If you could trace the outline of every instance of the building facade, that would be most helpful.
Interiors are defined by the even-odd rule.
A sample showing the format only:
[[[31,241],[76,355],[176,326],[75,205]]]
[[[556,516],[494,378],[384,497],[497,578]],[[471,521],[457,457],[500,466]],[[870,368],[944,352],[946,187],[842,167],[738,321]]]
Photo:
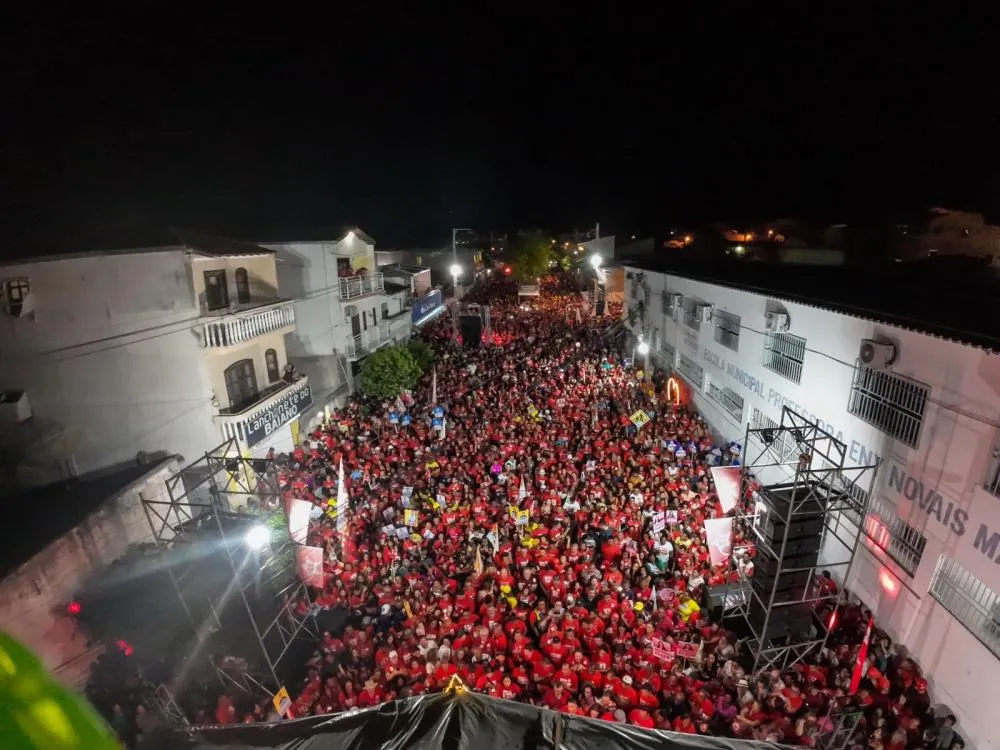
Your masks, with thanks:
[[[374,241],[359,229],[352,229],[333,239],[267,243],[277,254],[281,288],[295,296],[296,334],[289,339],[289,353],[293,361],[313,378],[319,397],[316,402],[319,407],[332,406],[355,389],[364,359],[379,348],[408,341],[411,330],[411,287],[405,283],[386,278],[376,265]]]
[[[719,433],[742,443],[748,427],[771,427],[780,421],[784,405],[817,424],[846,445],[847,465],[879,464],[873,486],[855,488],[867,502],[861,547],[850,574],[849,588],[873,609],[878,623],[906,645],[930,677],[934,698],[948,705],[960,719],[962,734],[983,748],[993,736],[992,693],[982,688],[1000,679],[1000,358],[990,346],[971,344],[888,323],[879,313],[866,317],[791,300],[792,295],[714,282],[700,275],[627,267],[626,305],[632,331],[650,344],[652,357],[686,383],[686,395]]]
[[[293,302],[279,296],[274,253],[259,247],[206,238],[187,238],[180,244],[138,250],[52,257],[0,266],[4,302],[0,324],[0,390],[24,405],[17,414],[0,408],[0,430],[5,448],[26,444],[25,435],[35,447],[23,455],[8,453],[8,466],[32,464],[28,484],[42,484],[60,475],[82,473],[159,454],[198,455],[233,437],[248,451],[285,450],[293,446],[295,417],[312,402],[309,379],[288,365],[284,337],[296,328]]]

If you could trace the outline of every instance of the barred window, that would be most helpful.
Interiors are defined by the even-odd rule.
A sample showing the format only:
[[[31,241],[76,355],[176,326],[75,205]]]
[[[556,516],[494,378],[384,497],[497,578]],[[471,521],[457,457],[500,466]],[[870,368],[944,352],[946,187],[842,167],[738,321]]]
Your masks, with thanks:
[[[701,326],[701,304],[696,300],[685,298],[682,303],[683,311],[683,321],[686,326],[695,330],[700,330]]]
[[[918,445],[923,417],[930,391],[929,386],[897,374],[865,366],[859,362],[856,367],[847,409],[849,413],[884,432],[888,435],[914,448]]]
[[[762,365],[768,369],[795,383],[800,383],[801,379],[806,345],[806,339],[784,332],[768,332],[765,338]]]
[[[984,484],[984,488],[993,495],[1000,497],[1000,445],[997,445],[992,452]]]
[[[672,369],[675,367],[676,359],[676,348],[666,341],[665,336],[661,338],[659,356],[667,368]]]
[[[738,423],[742,423],[744,406],[744,398],[727,387],[720,387],[713,382],[708,382],[708,395],[727,411]]]
[[[741,324],[741,320],[740,316],[724,311],[714,311],[713,320],[715,326],[714,335],[714,340],[718,343],[733,351],[738,351]]]
[[[753,436],[764,444],[772,447],[780,457],[792,455],[792,451],[798,451],[791,436],[785,431],[780,431],[778,422],[773,419],[757,407],[752,407],[750,423],[751,430],[761,430]]]
[[[864,526],[866,536],[904,570],[910,576],[915,575],[924,551],[926,539],[921,533],[904,521],[896,516],[895,509],[877,497],[870,498]]]
[[[1000,659],[1000,596],[947,555],[940,555],[929,590],[932,597],[975,637],[996,656]]]
[[[661,314],[673,317],[674,311],[674,305],[673,303],[674,297],[673,293],[667,290],[663,290],[661,293]]]
[[[685,355],[681,354],[679,360],[677,367],[678,372],[687,380],[692,387],[700,390],[703,386],[704,376],[704,372],[703,368]]]

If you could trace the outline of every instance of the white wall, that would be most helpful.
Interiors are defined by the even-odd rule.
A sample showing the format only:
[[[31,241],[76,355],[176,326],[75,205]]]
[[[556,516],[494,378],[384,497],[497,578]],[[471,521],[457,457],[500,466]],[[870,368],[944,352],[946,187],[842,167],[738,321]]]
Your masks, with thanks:
[[[873,494],[926,537],[926,547],[914,576],[909,576],[882,553],[865,547],[855,564],[849,586],[874,609],[879,624],[907,645],[928,673],[935,699],[947,703],[961,720],[961,732],[980,748],[993,746],[991,691],[983,688],[1000,682],[1000,661],[927,593],[939,555],[948,554],[996,592],[1000,592],[1000,567],[983,552],[984,541],[1000,530],[1000,499],[982,489],[990,458],[997,445],[1000,410],[1000,358],[973,347],[874,321],[676,276],[645,272],[649,290],[645,326],[658,347],[663,340],[702,367],[712,382],[728,387],[746,399],[739,423],[702,391],[693,391],[695,405],[720,432],[742,442],[754,407],[780,422],[783,403],[817,423],[847,445],[847,466],[882,459]],[[898,343],[898,358],[892,369],[932,387],[917,449],[896,441],[846,411],[860,340],[884,336]],[[790,317],[789,332],[807,340],[801,385],[763,367],[764,315],[769,299],[783,305]],[[700,333],[661,313],[661,289],[710,303],[741,318],[739,350],[735,352],[714,341],[715,323],[702,323]],[[882,571],[890,571],[898,584],[887,588],[879,581]]]
[[[164,481],[178,470],[178,464],[170,460],[119,497],[111,500],[72,531],[51,543],[30,561],[0,582],[0,629],[7,631],[35,652],[47,668],[57,672],[71,664],[77,667],[67,677],[71,679],[86,674],[87,662],[79,663],[88,653],[85,637],[66,613],[66,607],[81,584],[93,572],[99,570],[122,556],[131,545],[152,540],[152,530],[143,509],[140,494],[150,500],[159,498],[170,501]]]
[[[0,268],[0,278],[28,278],[35,300],[33,317],[24,319],[0,318],[0,389],[25,389],[35,414],[66,425],[78,469],[83,472],[134,459],[138,451],[194,455],[222,441],[212,421],[211,392],[196,324],[199,312],[195,304],[186,252],[178,249],[53,260]]]

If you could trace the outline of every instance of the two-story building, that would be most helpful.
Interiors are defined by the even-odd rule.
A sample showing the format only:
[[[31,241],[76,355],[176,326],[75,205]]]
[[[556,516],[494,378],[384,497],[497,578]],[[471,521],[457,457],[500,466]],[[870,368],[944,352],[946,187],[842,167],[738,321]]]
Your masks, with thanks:
[[[288,364],[284,337],[296,328],[293,302],[279,296],[274,252],[261,247],[183,232],[155,247],[45,257],[0,265],[0,288],[4,292],[0,321],[0,385],[7,407],[0,425],[9,472],[18,470],[28,458],[33,472],[25,481],[35,485],[65,474],[81,473],[162,454],[180,454],[192,458],[233,436],[248,450],[260,453],[272,446],[284,451],[296,441],[297,417],[313,400],[308,379]]]
[[[960,733],[982,749],[996,737],[992,691],[983,688],[1000,680],[1000,354],[1000,327],[992,310],[1000,286],[985,277],[954,279],[901,264],[879,272],[849,272],[845,269],[709,263],[671,259],[653,263],[625,263],[627,319],[634,334],[649,343],[651,356],[681,379],[686,396],[722,436],[742,443],[749,429],[776,428],[785,405],[819,426],[844,445],[847,466],[879,465],[873,486],[849,488],[865,511],[855,519],[862,541],[847,584],[874,612],[878,624],[905,645],[929,677],[935,702],[945,703],[960,719]],[[744,455],[760,454],[760,446],[744,446]]]
[[[295,297],[296,335],[289,339],[289,356],[306,372],[312,375],[320,406],[335,404],[355,387],[364,359],[382,346],[409,341],[411,329],[411,287],[407,280],[388,280],[376,265],[373,239],[357,228],[347,228],[321,238],[266,242],[266,246],[277,252],[280,286]]]

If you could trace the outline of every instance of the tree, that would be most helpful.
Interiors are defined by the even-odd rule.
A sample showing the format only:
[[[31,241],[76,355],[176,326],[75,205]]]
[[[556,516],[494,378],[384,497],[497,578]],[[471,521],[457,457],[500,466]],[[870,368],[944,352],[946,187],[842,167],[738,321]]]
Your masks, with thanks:
[[[432,366],[436,358],[434,349],[427,343],[419,339],[411,339],[407,345],[407,348],[422,373],[427,373]]]
[[[551,240],[538,230],[532,230],[518,234],[513,246],[511,256],[512,273],[518,280],[527,281],[532,281],[548,273],[553,256]]]
[[[400,395],[402,391],[413,387],[421,375],[421,369],[408,349],[401,346],[391,346],[380,349],[369,356],[362,367],[360,379],[362,389],[366,395],[382,399],[394,398]]]

